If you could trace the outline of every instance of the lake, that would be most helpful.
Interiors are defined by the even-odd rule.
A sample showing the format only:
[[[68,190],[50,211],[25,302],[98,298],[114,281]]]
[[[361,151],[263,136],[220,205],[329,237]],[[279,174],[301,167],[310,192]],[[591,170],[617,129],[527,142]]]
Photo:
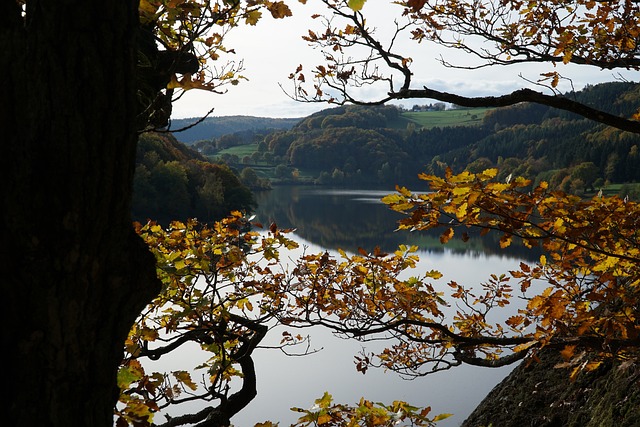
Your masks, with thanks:
[[[468,367],[461,367],[409,381],[379,370],[369,370],[366,375],[356,372],[353,358],[362,348],[363,343],[338,339],[326,331],[312,329],[310,333],[313,348],[322,348],[321,352],[301,357],[289,357],[277,351],[263,349],[256,351],[255,356],[258,385],[258,396],[250,405],[232,420],[234,425],[243,427],[267,420],[278,422],[284,427],[297,419],[297,414],[289,410],[292,406],[308,408],[326,391],[332,394],[335,402],[354,404],[362,397],[377,402],[390,403],[394,400],[403,400],[417,406],[431,406],[433,415],[446,412],[455,415],[437,425],[445,427],[458,426],[493,387],[511,371],[512,367],[496,369]],[[300,249],[312,253],[340,248],[353,253],[360,247],[371,251],[377,245],[384,251],[392,251],[400,244],[416,244],[420,246],[420,262],[416,276],[422,271],[436,269],[443,273],[445,277],[433,283],[447,289],[446,283],[452,280],[469,286],[483,282],[493,273],[505,273],[517,267],[522,260],[535,260],[537,256],[526,251],[505,251],[500,249],[496,240],[472,238],[468,244],[456,239],[446,246],[440,244],[438,234],[398,232],[394,231],[395,225],[400,216],[387,208],[379,201],[383,195],[393,192],[393,188],[373,190],[356,190],[285,186],[257,194],[258,207],[255,220],[267,227],[273,221],[281,228],[295,228],[294,238],[300,243]],[[279,340],[281,331],[273,330],[267,336],[275,342]]]

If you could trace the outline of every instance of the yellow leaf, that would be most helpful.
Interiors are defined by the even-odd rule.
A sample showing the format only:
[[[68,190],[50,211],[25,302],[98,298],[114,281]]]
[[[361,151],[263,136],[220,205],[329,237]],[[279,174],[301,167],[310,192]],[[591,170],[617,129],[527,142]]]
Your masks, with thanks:
[[[513,350],[516,353],[520,352],[529,348],[538,343],[536,342],[538,341],[529,341],[529,342],[515,346]]]
[[[323,397],[315,400],[315,403],[321,408],[325,408],[329,407],[332,401],[332,395],[327,392],[324,392]]]
[[[462,204],[461,204],[457,210],[456,211],[456,215],[458,219],[458,220],[462,220],[467,213],[468,206],[466,202]]]
[[[406,197],[410,197],[412,193],[410,193],[412,192],[405,187],[397,186],[396,185],[396,189],[402,196]]]
[[[616,257],[608,256],[605,259],[595,264],[592,268],[593,271],[606,271],[614,269],[616,266],[620,261],[620,259]]]
[[[544,267],[545,265],[546,267],[547,260],[545,255],[541,255],[540,258],[540,265]]]
[[[176,371],[174,372],[173,373],[174,377],[181,383],[189,387],[190,389],[195,390],[197,389],[197,385],[192,381],[191,376],[188,372],[184,371]]]
[[[331,416],[327,414],[323,414],[318,417],[317,424],[320,425],[325,424],[331,421]]]
[[[435,422],[446,419],[452,416],[453,414],[448,413],[444,413],[438,415],[433,418],[433,422]]]
[[[405,197],[399,194],[390,194],[385,196],[380,200],[385,204],[394,204],[403,202],[407,201]]]
[[[596,361],[594,362],[589,362],[585,365],[584,370],[587,371],[592,371],[598,368],[603,362],[601,361]]]
[[[498,169],[496,168],[492,168],[490,169],[486,169],[477,177],[484,180],[493,178],[497,175],[498,171]]]
[[[425,276],[434,279],[439,279],[443,277],[443,274],[440,272],[436,270],[430,270],[425,273]]]
[[[471,188],[469,187],[455,187],[452,191],[455,196],[459,196],[467,194],[471,191]]]
[[[504,248],[509,247],[512,241],[512,236],[509,236],[506,235],[502,236],[499,242],[501,248]]]
[[[564,226],[564,220],[561,218],[557,218],[554,222],[554,229],[561,233],[562,233],[566,231],[566,226]]]
[[[180,258],[174,262],[174,266],[177,270],[181,270],[185,268],[186,267],[186,263],[184,259]]]

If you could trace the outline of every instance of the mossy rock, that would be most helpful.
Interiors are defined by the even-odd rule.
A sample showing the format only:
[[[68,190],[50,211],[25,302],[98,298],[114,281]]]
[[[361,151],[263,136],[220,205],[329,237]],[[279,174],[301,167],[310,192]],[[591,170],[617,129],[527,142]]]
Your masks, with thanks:
[[[557,351],[541,354],[539,362],[525,362],[516,368],[510,375],[497,385],[460,427],[636,427],[640,426],[640,364],[603,364],[596,371],[580,374],[574,382],[570,380],[571,369],[554,367],[562,361]]]

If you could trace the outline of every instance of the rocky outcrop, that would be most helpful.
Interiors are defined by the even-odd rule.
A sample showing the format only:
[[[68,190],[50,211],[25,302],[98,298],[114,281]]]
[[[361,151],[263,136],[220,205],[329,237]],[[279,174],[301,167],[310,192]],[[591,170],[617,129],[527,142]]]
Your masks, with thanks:
[[[541,356],[540,362],[523,363],[493,389],[462,425],[463,427],[640,427],[640,363],[610,363],[601,365],[596,371],[580,374],[574,382],[570,380],[570,369],[554,367],[562,360],[557,352],[549,352]]]

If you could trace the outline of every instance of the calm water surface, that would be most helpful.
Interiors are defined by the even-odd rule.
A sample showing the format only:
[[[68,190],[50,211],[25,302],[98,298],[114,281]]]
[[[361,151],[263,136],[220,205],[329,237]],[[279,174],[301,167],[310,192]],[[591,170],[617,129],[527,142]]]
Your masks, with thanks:
[[[356,371],[353,356],[361,350],[363,343],[341,340],[322,330],[311,330],[312,346],[323,350],[318,353],[302,357],[288,357],[277,351],[260,349],[255,355],[258,380],[258,396],[249,406],[232,420],[236,426],[250,426],[266,420],[279,421],[281,426],[287,426],[298,417],[288,409],[294,406],[307,408],[327,390],[338,403],[357,403],[361,397],[386,403],[396,400],[403,400],[417,406],[431,406],[434,414],[445,412],[456,414],[437,425],[445,427],[458,426],[492,388],[511,371],[510,367],[497,369],[462,367],[409,381],[400,378],[395,374],[371,369],[365,376]],[[399,215],[389,210],[378,200],[394,190],[353,190],[306,187],[277,187],[272,191],[259,194],[256,220],[267,226],[274,221],[282,228],[295,228],[294,237],[307,252],[334,251],[337,247],[353,253],[359,246],[371,251],[376,245],[387,251],[394,250],[400,244],[419,244],[421,261],[415,276],[428,269],[438,269],[445,277],[433,283],[447,289],[446,283],[454,279],[462,284],[471,285],[485,281],[491,273],[505,273],[514,268],[526,257],[535,258],[535,254],[506,252],[499,249],[497,242],[474,240],[467,244],[457,241],[444,247],[439,243],[437,234],[398,232],[393,231]],[[270,338],[276,343],[280,337],[280,331],[271,331]]]

